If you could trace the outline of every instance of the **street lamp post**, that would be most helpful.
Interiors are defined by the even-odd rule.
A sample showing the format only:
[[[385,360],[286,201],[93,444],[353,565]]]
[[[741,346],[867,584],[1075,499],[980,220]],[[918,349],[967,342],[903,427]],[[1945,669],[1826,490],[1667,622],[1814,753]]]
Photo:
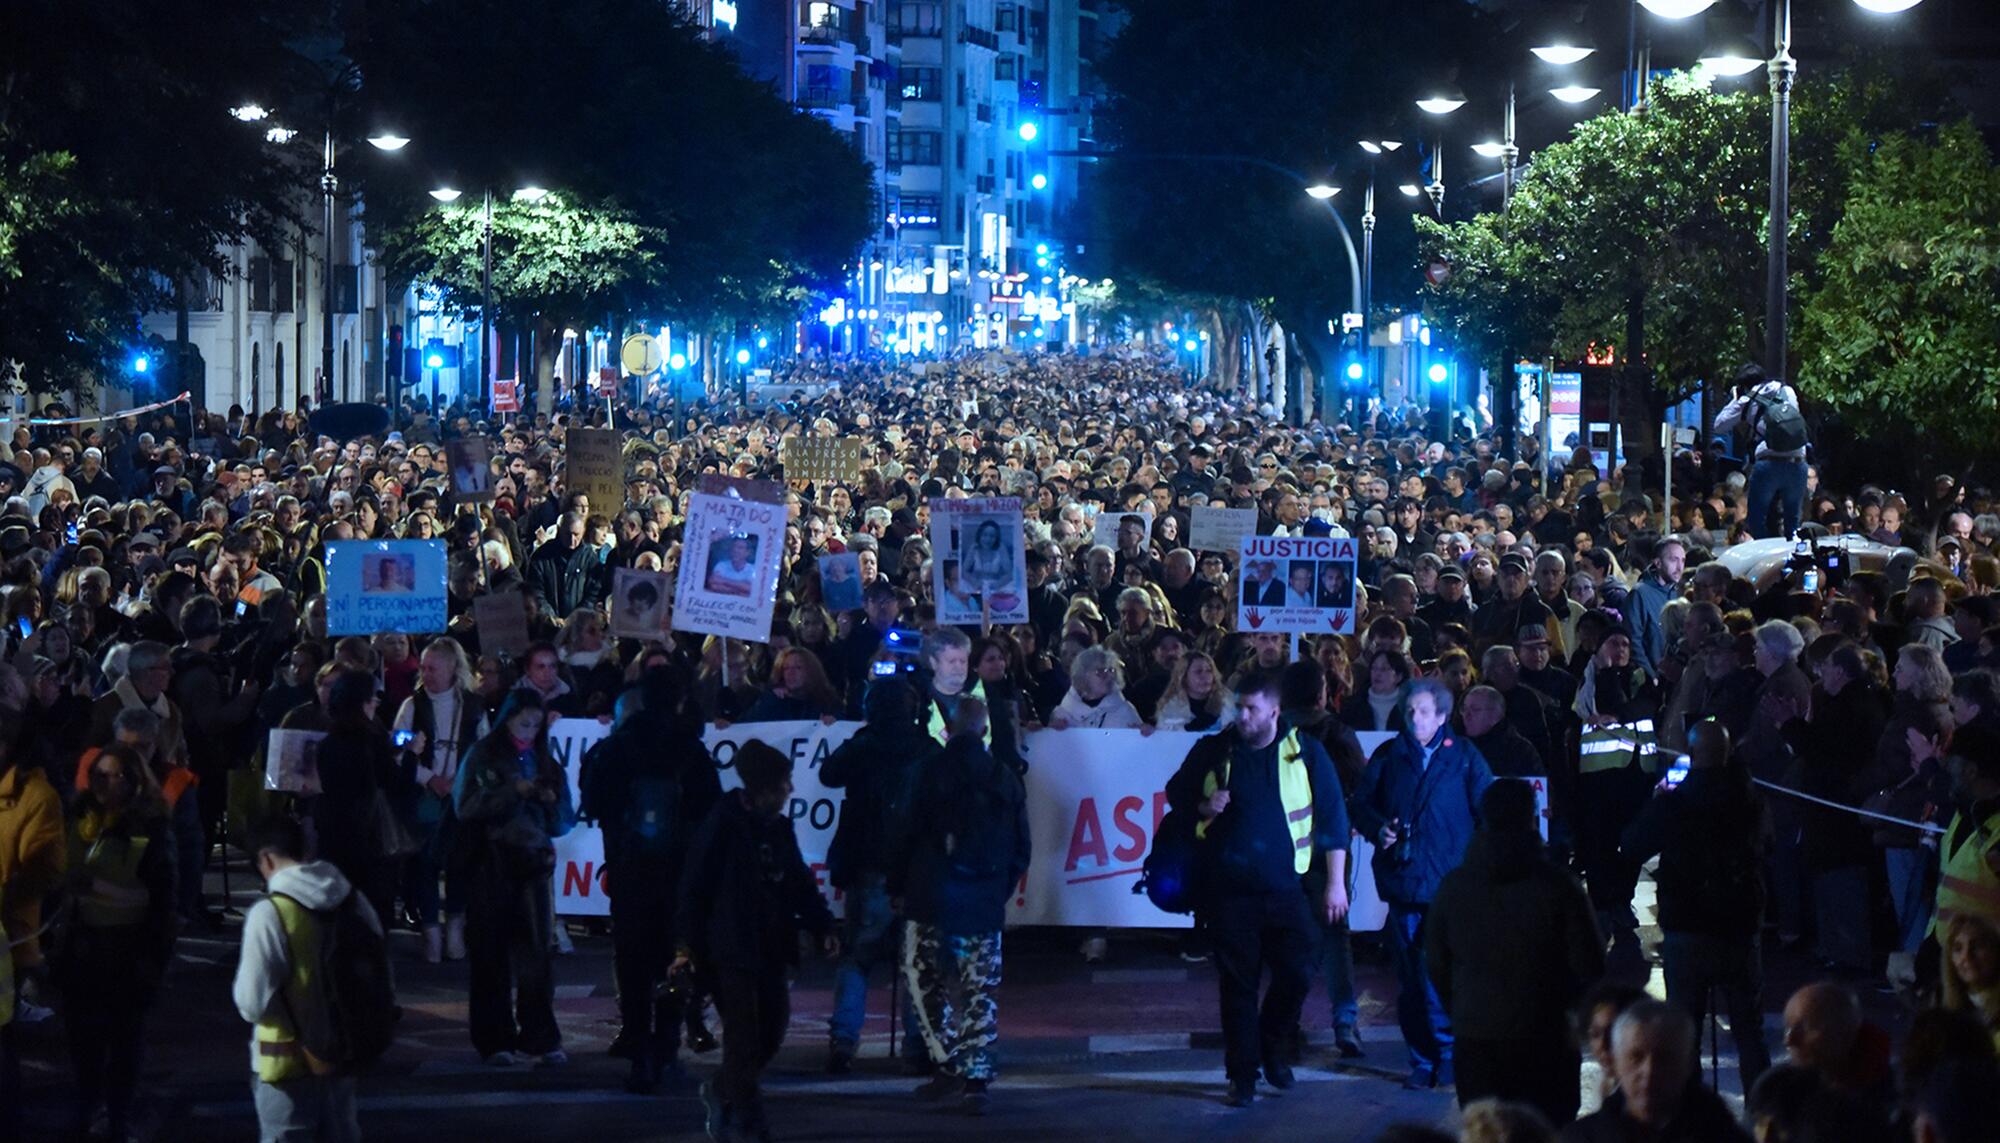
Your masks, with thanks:
[[[1774,17],[1774,54],[1769,64],[1769,79],[1772,102],[1770,198],[1767,242],[1766,335],[1766,371],[1769,376],[1785,383],[1787,376],[1788,339],[1787,318],[1789,189],[1789,126],[1791,95],[1798,65],[1790,54],[1790,0],[1778,0]]]
[[[492,295],[492,264],[493,232],[492,195],[489,187],[484,193],[482,224],[481,314],[482,342],[480,357],[480,383],[477,397],[482,404],[490,400],[493,381],[497,375],[494,368],[497,351]]]

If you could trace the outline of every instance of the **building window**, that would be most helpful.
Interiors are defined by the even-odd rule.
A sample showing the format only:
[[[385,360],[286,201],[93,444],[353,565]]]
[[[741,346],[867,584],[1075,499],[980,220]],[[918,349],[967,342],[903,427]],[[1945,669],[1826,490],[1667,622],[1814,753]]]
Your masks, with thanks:
[[[967,149],[967,141],[965,135],[960,134],[955,137],[955,164],[958,171],[962,172],[966,169]]]
[[[996,58],[994,66],[994,77],[996,81],[1004,81],[1016,79],[1018,65],[1018,58],[1011,54],[1001,54]]]
[[[906,36],[935,37],[940,35],[942,30],[941,4],[936,0],[900,0],[894,7],[893,30],[897,35]]]
[[[929,67],[910,67],[902,69],[900,79],[902,98],[907,101],[936,102],[942,98],[942,73],[940,69]]]
[[[941,225],[941,199],[934,195],[905,195],[900,199],[897,213],[899,226],[906,227],[935,228]]]
[[[923,165],[936,165],[940,162],[941,136],[939,132],[933,131],[898,130],[890,136],[889,161],[892,166],[900,166],[904,164]]]
[[[1019,25],[1019,8],[1013,4],[1002,4],[997,7],[996,18],[997,30],[1002,32],[1018,30]]]

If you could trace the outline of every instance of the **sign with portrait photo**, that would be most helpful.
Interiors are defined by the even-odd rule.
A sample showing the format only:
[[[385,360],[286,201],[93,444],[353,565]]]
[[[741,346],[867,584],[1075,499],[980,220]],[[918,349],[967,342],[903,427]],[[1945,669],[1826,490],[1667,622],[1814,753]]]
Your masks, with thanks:
[[[858,553],[850,552],[823,556],[817,562],[821,583],[822,603],[828,611],[836,613],[861,609],[863,605],[863,591]]]
[[[1245,632],[1353,634],[1356,622],[1356,541],[1346,537],[1277,537],[1246,535],[1239,546],[1239,566],[1242,578],[1238,602],[1237,631]]]
[[[977,499],[934,499],[929,502],[932,549],[932,584],[939,625],[975,625],[983,623],[1027,623],[1028,617],[1022,512],[1019,498],[981,498]]]
[[[769,641],[787,513],[785,506],[700,492],[691,495],[672,615],[672,629],[763,642]]]
[[[614,570],[612,587],[611,632],[615,637],[652,641],[661,639],[668,629],[668,602],[671,591],[669,577],[663,572],[621,567]]]
[[[475,626],[480,650],[488,654],[518,656],[525,652],[531,642],[526,607],[520,590],[511,590],[476,596],[472,601]]]
[[[329,636],[372,635],[385,632],[416,634],[444,632],[448,621],[445,543],[437,540],[399,540],[391,541],[341,541],[327,543],[327,612]]]
[[[475,502],[494,499],[493,483],[490,464],[492,452],[491,441],[483,437],[458,437],[447,442],[446,447],[453,498],[461,502]]]

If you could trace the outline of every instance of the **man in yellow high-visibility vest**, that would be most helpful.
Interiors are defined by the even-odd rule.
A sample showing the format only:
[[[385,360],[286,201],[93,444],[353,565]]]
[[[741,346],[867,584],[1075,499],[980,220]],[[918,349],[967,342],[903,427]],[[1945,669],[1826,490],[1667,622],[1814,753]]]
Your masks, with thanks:
[[[1318,739],[1283,725],[1279,674],[1261,671],[1250,674],[1238,687],[1238,718],[1232,730],[1200,739],[1167,788],[1170,805],[1197,813],[1202,892],[1196,908],[1213,941],[1219,977],[1230,1107],[1253,1103],[1259,1076],[1281,1091],[1294,1085],[1291,1036],[1308,993],[1317,929],[1344,920],[1348,907],[1345,872],[1350,831],[1343,790],[1331,759]],[[1271,979],[1260,1013],[1257,988],[1267,965]],[[1319,891],[1309,898],[1305,884],[1317,865]]]
[[[358,912],[377,933],[382,932],[378,916],[334,865],[324,861],[305,861],[306,847],[302,828],[281,818],[260,830],[253,840],[255,862],[270,892],[245,917],[242,952],[232,991],[240,1015],[255,1027],[250,1049],[254,1100],[264,1141],[313,1137],[326,1143],[359,1141],[354,1076],[334,1073],[305,1050],[300,1030],[326,1021],[325,983],[314,979],[320,969],[321,916],[339,908],[352,895]]]
[[[1974,914],[2000,925],[2000,735],[1976,725],[1959,730],[1953,737],[1948,761],[1957,808],[1941,841],[1939,853],[1941,868],[1931,932],[1940,941],[1947,925],[1958,914]]]

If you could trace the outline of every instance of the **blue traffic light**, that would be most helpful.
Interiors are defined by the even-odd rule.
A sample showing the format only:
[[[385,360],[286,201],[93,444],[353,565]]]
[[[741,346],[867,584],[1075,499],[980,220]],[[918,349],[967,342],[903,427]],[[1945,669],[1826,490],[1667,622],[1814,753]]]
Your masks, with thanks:
[[[747,365],[751,359],[751,355],[748,349],[737,349],[735,356],[735,360],[738,365]]]
[[[1433,383],[1440,384],[1444,383],[1448,376],[1447,367],[1442,363],[1434,363],[1429,367],[1428,376]]]
[[[1039,126],[1032,120],[1021,122],[1018,129],[1019,136],[1023,142],[1032,142],[1039,136]]]
[[[445,361],[444,356],[440,353],[434,351],[427,355],[425,362],[426,368],[434,370],[440,369],[444,367]]]
[[[756,343],[759,349],[764,349],[768,347],[768,337],[759,336]]]
[[[687,357],[683,354],[677,352],[672,355],[668,363],[672,370],[678,371],[686,368],[688,363]]]
[[[142,353],[134,356],[131,362],[131,369],[133,373],[144,374],[150,371],[150,360],[148,356]]]
[[[1346,376],[1353,381],[1359,381],[1363,379],[1365,371],[1363,365],[1358,361],[1349,363],[1346,368]]]
[[[1046,175],[1038,172],[1031,177],[1030,182],[1032,188],[1036,190],[1045,190],[1049,182]]]

